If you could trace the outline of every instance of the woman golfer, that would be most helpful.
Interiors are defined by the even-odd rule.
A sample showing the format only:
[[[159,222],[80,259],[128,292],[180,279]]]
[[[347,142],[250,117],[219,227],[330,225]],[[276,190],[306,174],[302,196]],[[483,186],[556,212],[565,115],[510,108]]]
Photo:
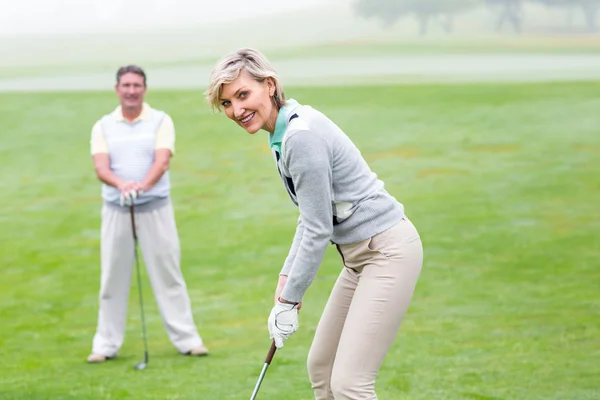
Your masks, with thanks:
[[[371,170],[351,140],[338,126],[319,111],[292,99],[286,99],[276,71],[263,54],[256,50],[245,48],[221,58],[212,72],[206,94],[207,102],[215,109],[224,111],[228,117],[250,134],[263,130],[268,132],[268,142],[274,156],[278,172],[291,199],[299,209],[299,217],[295,235],[281,271],[275,295],[275,304],[268,319],[269,334],[279,348],[298,328],[298,313],[303,296],[317,273],[328,245],[334,243],[341,256],[343,267],[320,319],[308,356],[308,371],[316,399],[376,399],[375,382],[380,367],[397,334],[412,297],[422,267],[423,253],[419,234],[404,213],[403,205],[386,191],[383,183]]]

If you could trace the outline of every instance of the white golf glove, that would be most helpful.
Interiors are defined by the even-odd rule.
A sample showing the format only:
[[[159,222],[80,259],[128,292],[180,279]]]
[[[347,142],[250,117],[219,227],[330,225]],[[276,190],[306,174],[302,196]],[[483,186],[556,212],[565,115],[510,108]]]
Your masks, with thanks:
[[[128,192],[125,195],[121,194],[120,199],[120,205],[123,206],[130,206],[132,205],[134,200],[138,197],[138,193],[136,190],[132,190]]]
[[[271,311],[268,320],[268,326],[270,338],[274,340],[277,348],[283,347],[284,343],[299,327],[298,316],[298,305],[283,303],[278,300],[276,304]]]

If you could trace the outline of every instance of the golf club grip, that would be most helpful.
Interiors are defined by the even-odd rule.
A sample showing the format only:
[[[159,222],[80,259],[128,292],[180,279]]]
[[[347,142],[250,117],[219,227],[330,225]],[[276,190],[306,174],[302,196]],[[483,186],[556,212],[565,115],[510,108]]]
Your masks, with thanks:
[[[270,364],[273,358],[277,348],[276,349],[275,341],[273,341],[270,349],[265,360],[266,365],[267,364]]]
[[[135,225],[135,220],[134,213],[135,213],[134,209],[134,205],[132,204],[130,207],[131,222],[132,226],[134,240],[137,240],[137,235]]]

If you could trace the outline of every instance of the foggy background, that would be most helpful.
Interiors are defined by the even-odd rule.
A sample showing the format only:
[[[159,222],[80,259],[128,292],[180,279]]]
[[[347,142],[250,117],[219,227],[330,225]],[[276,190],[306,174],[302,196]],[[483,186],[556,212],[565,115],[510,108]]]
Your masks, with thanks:
[[[241,46],[257,47],[266,53],[278,66],[288,83],[297,84],[464,79],[476,80],[503,79],[571,79],[595,77],[600,74],[597,0],[305,0],[299,3],[268,0],[243,1],[135,0],[0,0],[0,90],[50,90],[101,89],[111,86],[115,70],[122,64],[137,63],[146,68],[152,86],[178,88],[203,86],[211,66],[218,57]]]
[[[240,0],[218,1],[166,0],[2,0],[2,13],[0,19],[0,33],[4,36],[14,36],[34,34],[57,34],[72,33],[129,31],[137,29],[157,29],[175,27],[179,25],[191,25],[225,21],[298,10],[336,2],[325,0],[304,0],[300,2],[289,2],[269,0],[244,1]]]

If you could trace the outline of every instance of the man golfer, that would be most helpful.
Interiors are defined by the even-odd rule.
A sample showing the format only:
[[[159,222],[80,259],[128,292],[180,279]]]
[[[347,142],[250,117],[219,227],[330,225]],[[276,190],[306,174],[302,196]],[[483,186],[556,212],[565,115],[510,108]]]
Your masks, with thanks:
[[[121,104],[113,112],[102,117],[93,127],[91,137],[91,152],[97,177],[102,182],[101,247],[101,278],[97,330],[93,339],[92,352],[86,361],[93,363],[100,363],[117,356],[124,339],[128,298],[134,262],[134,241],[129,205],[134,204],[136,230],[147,271],[166,331],[170,340],[181,354],[198,356],[207,355],[208,351],[196,329],[185,281],[180,270],[180,245],[170,195],[169,162],[174,150],[175,135],[173,121],[165,112],[154,109],[144,101],[147,88],[145,72],[137,65],[122,66],[117,72],[115,90]]]

